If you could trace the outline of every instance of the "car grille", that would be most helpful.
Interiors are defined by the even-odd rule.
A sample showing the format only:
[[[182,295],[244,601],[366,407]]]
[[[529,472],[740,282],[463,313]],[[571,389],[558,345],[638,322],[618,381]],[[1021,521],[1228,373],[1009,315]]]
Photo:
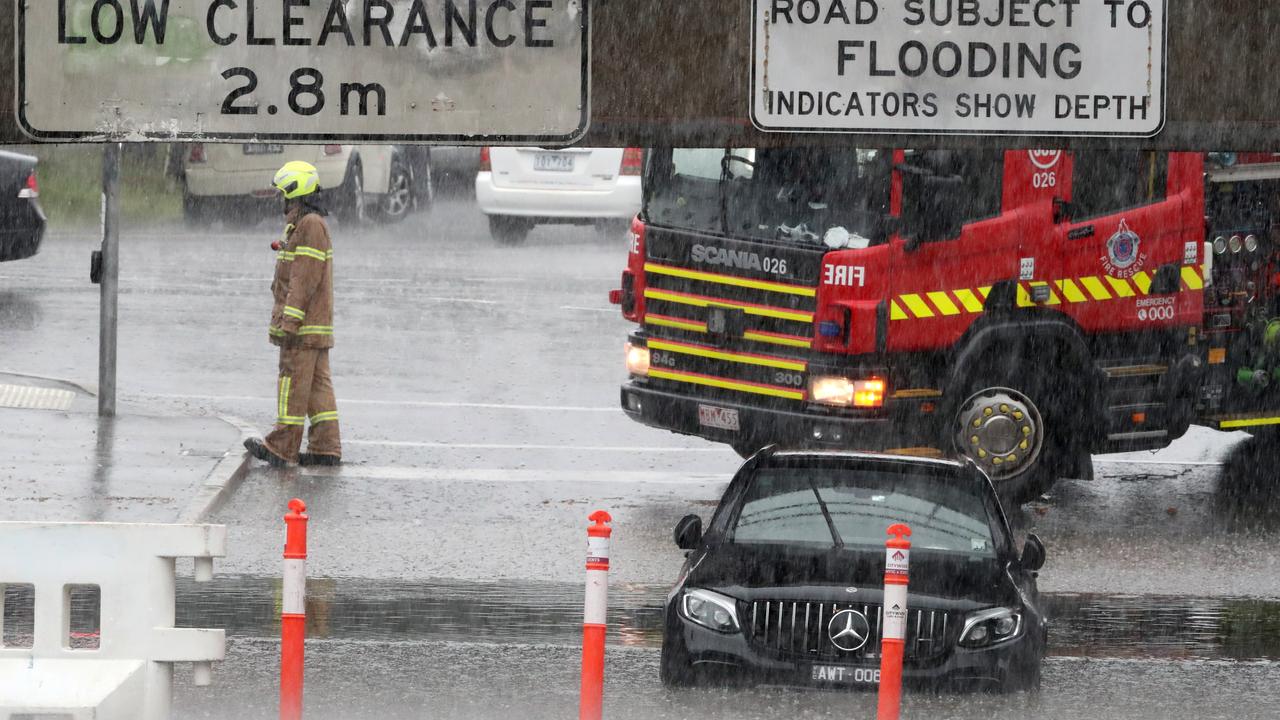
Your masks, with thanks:
[[[807,358],[812,342],[816,302],[817,270],[823,253],[814,249],[696,237],[652,227],[648,236],[645,281],[646,329],[651,340],[651,379],[676,391],[714,398],[740,399],[751,396],[781,403],[804,400],[807,382]],[[785,275],[747,268],[691,262],[690,249],[700,242],[729,251],[745,253],[789,269]],[[718,315],[729,318],[726,332],[717,332]]]
[[[781,659],[802,659],[833,662],[848,662],[879,659],[882,624],[882,607],[877,604],[761,600],[741,603],[740,607],[749,643],[756,651]],[[940,658],[946,654],[959,630],[955,614],[940,610],[908,609],[904,661],[918,665]],[[868,640],[860,649],[850,652],[840,650],[829,639],[827,625],[835,613],[847,609],[861,612],[867,619],[871,631]]]

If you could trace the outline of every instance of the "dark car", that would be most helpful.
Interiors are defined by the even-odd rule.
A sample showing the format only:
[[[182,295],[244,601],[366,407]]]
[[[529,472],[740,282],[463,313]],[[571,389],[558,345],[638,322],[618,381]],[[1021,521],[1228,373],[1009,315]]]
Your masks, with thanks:
[[[37,158],[28,155],[0,150],[0,261],[20,260],[34,256],[38,251],[44,234],[46,218],[38,200],[38,188],[35,171]]]
[[[1048,625],[1038,603],[1035,572],[1044,564],[1044,545],[1031,534],[1020,556],[1015,553],[1013,537],[990,480],[973,463],[854,453],[778,452],[768,447],[747,461],[733,478],[705,532],[697,515],[684,517],[676,528],[676,544],[690,552],[666,605],[660,675],[667,686],[716,681],[876,688],[879,678],[886,529],[896,522],[912,528],[904,680],[907,685],[1014,690],[1038,687]]]

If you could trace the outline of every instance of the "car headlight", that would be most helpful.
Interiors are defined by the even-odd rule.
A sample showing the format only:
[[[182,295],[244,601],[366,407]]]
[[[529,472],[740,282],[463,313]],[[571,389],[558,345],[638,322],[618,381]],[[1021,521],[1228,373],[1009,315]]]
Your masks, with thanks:
[[[884,380],[876,378],[856,380],[841,376],[818,375],[811,378],[809,385],[809,398],[811,402],[844,407],[879,408],[883,405],[886,384]]]
[[[1023,627],[1023,618],[1021,610],[1010,608],[992,608],[971,613],[966,620],[959,639],[959,645],[968,648],[979,648],[988,647],[1020,637]]]
[[[728,633],[738,631],[739,627],[735,599],[705,589],[689,589],[684,591],[679,603],[680,615],[686,619],[715,631]]]
[[[650,365],[650,350],[645,346],[638,345],[628,342],[625,346],[626,369],[630,374],[640,376],[648,376]]]

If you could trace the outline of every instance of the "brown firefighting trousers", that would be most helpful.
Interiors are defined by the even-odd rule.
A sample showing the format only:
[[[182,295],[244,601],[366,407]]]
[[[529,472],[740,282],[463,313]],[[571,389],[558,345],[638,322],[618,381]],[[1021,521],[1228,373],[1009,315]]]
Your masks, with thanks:
[[[308,453],[341,457],[338,416],[330,372],[328,349],[295,346],[280,348],[280,368],[277,399],[278,404],[276,425],[263,441],[270,451],[291,462],[297,462],[302,439],[304,424],[309,421]]]

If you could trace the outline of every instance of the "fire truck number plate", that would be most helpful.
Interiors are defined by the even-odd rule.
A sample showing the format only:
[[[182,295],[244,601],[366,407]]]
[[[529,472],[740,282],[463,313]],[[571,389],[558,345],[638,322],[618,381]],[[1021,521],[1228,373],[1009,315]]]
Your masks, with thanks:
[[[701,404],[698,406],[699,420],[700,424],[704,426],[733,431],[740,431],[739,412],[735,409],[724,408]]]

